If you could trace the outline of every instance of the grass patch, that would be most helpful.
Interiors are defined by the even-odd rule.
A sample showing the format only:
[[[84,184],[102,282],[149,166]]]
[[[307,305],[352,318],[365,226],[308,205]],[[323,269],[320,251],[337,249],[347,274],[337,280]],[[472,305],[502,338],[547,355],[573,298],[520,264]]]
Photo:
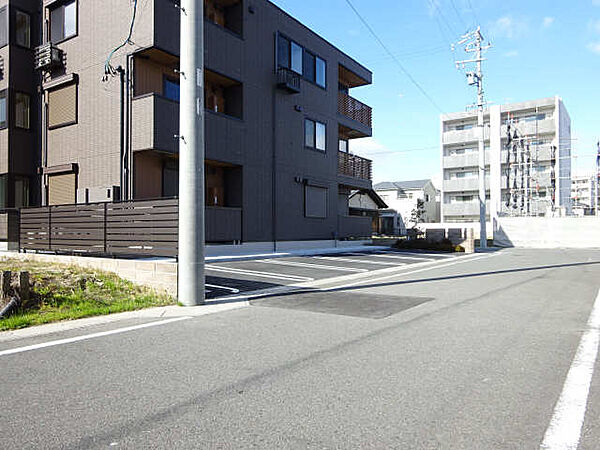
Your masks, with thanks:
[[[167,294],[123,280],[114,274],[72,266],[8,259],[1,259],[0,270],[9,270],[13,272],[28,271],[33,285],[31,291],[31,300],[8,318],[0,319],[0,331],[10,330],[47,323],[142,309],[150,307],[172,305],[176,304],[176,300]],[[0,300],[0,307],[7,303]]]

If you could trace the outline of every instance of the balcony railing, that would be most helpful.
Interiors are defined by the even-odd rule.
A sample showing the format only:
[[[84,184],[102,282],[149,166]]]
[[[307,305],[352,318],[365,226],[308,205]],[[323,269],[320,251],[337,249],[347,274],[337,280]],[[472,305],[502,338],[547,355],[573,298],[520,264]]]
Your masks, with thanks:
[[[344,93],[340,92],[338,95],[338,111],[342,114],[372,129],[372,108]]]
[[[286,90],[290,93],[301,93],[301,86],[300,75],[285,67],[280,67],[277,71],[277,86],[282,89]]]
[[[358,156],[343,152],[338,152],[338,173],[342,175],[369,181],[372,181],[372,161]]]
[[[52,44],[49,42],[45,44],[37,47],[36,46],[34,53],[34,62],[36,70],[49,70],[63,65],[63,52]]]

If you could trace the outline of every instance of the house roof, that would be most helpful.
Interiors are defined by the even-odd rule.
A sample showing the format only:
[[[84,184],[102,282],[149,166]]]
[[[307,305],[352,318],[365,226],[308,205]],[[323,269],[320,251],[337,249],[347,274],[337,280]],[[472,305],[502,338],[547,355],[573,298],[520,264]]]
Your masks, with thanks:
[[[416,189],[422,189],[426,184],[430,182],[429,178],[422,180],[399,181],[395,182],[385,182],[377,183],[374,187],[375,190],[390,190],[401,189],[405,190]]]
[[[385,208],[389,207],[388,206],[382,198],[372,189],[366,189],[364,190],[358,190],[351,193],[350,198],[352,198],[357,195],[368,195],[380,209]]]

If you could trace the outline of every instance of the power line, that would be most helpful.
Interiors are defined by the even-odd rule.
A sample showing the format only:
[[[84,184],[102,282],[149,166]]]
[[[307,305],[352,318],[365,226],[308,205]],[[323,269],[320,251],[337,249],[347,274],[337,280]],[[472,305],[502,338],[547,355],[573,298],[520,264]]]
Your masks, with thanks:
[[[369,24],[361,15],[351,2],[350,0],[345,0],[346,2],[354,12],[368,30],[374,38],[385,51],[399,67],[401,70],[418,89],[439,112],[443,113],[442,109],[438,105],[433,99],[425,90],[412,76],[406,69],[399,60],[389,49],[384,43],[378,36]]]
[[[481,23],[472,5],[472,4],[471,0],[467,0],[469,8],[475,19],[476,23],[475,25],[480,24],[482,24]]]
[[[453,8],[460,22],[465,30],[467,29],[467,26],[456,6],[454,0],[450,0],[452,8]]]

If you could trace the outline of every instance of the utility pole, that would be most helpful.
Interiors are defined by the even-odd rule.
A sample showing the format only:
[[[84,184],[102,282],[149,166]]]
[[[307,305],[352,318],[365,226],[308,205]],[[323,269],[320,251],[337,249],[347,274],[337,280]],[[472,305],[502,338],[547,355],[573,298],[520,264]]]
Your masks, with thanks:
[[[180,122],[179,143],[179,227],[178,258],[178,300],[185,306],[203,305],[205,299],[204,252],[205,230],[204,216],[205,212],[204,185],[204,54],[204,21],[203,0],[180,0],[181,19],[180,40]]]
[[[475,58],[456,62],[457,68],[464,68],[469,64],[476,64],[476,72],[470,71],[466,73],[469,85],[473,86],[477,86],[477,103],[476,103],[478,114],[478,137],[479,147],[478,151],[479,159],[479,172],[478,176],[479,186],[480,219],[480,248],[487,249],[486,210],[486,193],[485,170],[485,141],[484,118],[484,107],[485,103],[484,98],[483,77],[482,64],[485,59],[483,59],[483,52],[491,48],[491,45],[483,46],[484,39],[479,26],[477,29],[464,35],[458,43],[458,45],[465,45],[465,52],[470,53],[476,53]]]
[[[600,217],[600,213],[599,213],[598,209],[600,205],[600,191],[599,187],[600,183],[600,139],[597,143],[597,151],[596,168],[595,187],[595,191],[594,195],[595,199],[595,212],[596,216]]]

